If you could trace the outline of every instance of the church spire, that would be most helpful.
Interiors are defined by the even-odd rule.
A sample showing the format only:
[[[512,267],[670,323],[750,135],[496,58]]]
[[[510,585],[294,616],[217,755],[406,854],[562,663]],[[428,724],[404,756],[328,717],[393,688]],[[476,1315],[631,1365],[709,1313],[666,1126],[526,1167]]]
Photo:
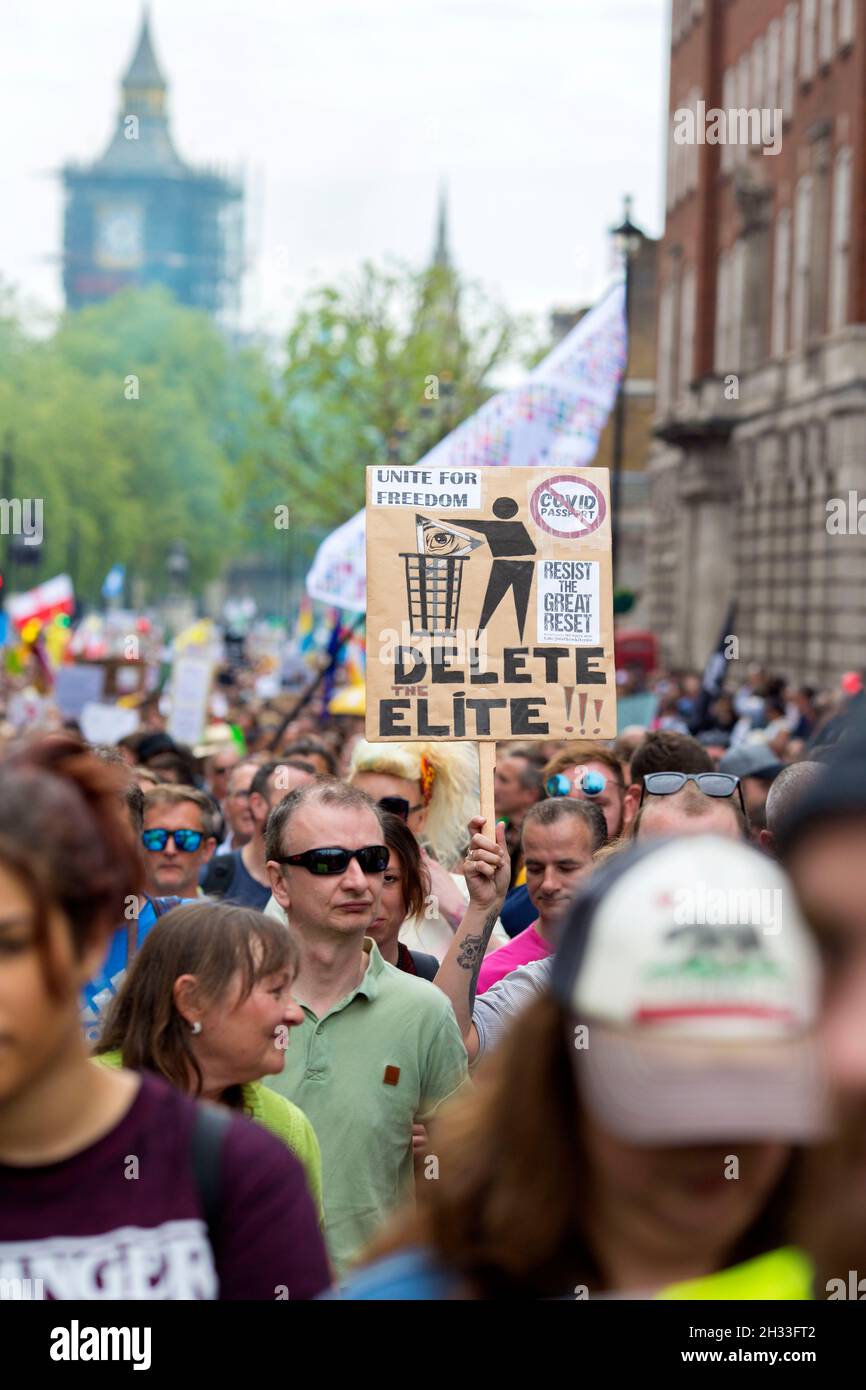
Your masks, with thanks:
[[[438,204],[436,234],[436,240],[433,258],[433,265],[440,268],[451,269],[451,259],[448,244],[447,217],[447,196],[444,182],[440,188]]]

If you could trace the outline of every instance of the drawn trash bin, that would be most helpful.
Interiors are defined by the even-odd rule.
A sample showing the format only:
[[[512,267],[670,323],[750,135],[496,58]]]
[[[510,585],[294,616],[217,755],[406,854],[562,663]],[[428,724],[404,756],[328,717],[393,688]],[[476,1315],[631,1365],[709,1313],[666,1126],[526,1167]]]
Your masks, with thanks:
[[[400,552],[404,561],[410,626],[413,635],[456,635],[462,578],[462,570],[466,557],[453,555],[441,556]]]
[[[452,524],[434,520],[416,513],[416,552],[399,552],[404,561],[410,626],[413,635],[425,636],[442,635],[453,636],[457,634],[463,564],[473,551],[484,542],[461,531]]]

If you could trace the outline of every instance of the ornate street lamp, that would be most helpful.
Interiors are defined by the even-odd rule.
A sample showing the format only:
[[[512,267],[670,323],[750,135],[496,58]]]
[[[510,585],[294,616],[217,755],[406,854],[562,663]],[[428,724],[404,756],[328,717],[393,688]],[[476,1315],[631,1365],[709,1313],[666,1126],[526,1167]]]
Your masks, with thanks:
[[[633,201],[630,195],[624,197],[624,216],[621,224],[610,229],[614,249],[623,267],[625,287],[626,360],[615,409],[612,460],[611,494],[612,528],[612,556],[615,580],[619,533],[621,480],[625,435],[626,403],[626,387],[631,334],[631,312],[632,266],[643,245],[644,234],[631,220]]]

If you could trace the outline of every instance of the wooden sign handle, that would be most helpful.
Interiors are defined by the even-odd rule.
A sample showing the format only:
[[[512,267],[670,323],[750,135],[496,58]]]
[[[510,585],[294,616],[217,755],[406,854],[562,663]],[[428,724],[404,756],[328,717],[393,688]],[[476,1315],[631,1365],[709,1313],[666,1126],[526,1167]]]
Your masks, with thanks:
[[[494,770],[496,759],[496,745],[493,741],[478,742],[479,759],[481,815],[487,820],[483,833],[491,838],[495,838],[494,782]]]

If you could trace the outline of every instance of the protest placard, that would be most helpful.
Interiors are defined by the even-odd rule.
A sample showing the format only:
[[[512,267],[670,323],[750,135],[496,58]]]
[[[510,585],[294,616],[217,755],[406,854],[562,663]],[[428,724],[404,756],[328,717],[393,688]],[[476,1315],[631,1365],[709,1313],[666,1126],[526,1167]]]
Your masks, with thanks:
[[[372,740],[470,739],[483,744],[500,740],[613,738],[616,733],[616,691],[614,663],[610,507],[607,469],[406,469],[384,466],[367,469],[367,737]]]
[[[85,739],[92,744],[114,745],[122,738],[135,731],[139,727],[140,719],[136,710],[117,705],[113,705],[96,702],[88,702],[83,707],[79,716],[79,724]]]
[[[218,657],[218,645],[215,627],[211,619],[197,619],[177,633],[172,646],[172,673],[168,692],[170,705],[167,731],[174,740],[192,747],[202,740],[208,720],[208,712],[215,667]]]
[[[166,730],[174,740],[192,746],[201,741],[207,721],[209,700],[213,676],[213,664],[209,654],[198,650],[175,656],[170,691],[171,708]]]
[[[86,704],[100,704],[105,693],[106,675],[104,665],[90,663],[62,665],[57,668],[55,677],[54,698],[59,710],[65,718],[77,719]]]

